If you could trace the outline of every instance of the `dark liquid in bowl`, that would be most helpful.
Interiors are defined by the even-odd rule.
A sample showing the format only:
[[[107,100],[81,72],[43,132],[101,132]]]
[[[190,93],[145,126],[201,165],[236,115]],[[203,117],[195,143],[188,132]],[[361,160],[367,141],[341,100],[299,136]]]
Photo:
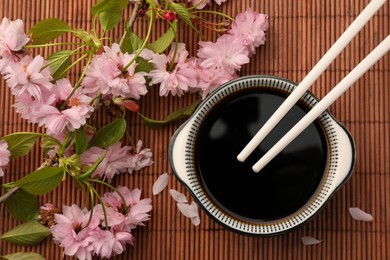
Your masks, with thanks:
[[[324,133],[318,121],[312,124],[263,169],[258,173],[252,172],[252,166],[294,125],[302,118],[308,109],[301,105],[295,105],[270,134],[243,164],[235,158],[243,148],[284,100],[286,95],[278,92],[252,89],[247,89],[226,98],[215,106],[204,121],[199,129],[195,151],[195,158],[200,177],[209,196],[225,211],[238,218],[265,221],[279,219],[290,215],[297,211],[308,202],[317,189],[323,177],[327,160],[327,145]]]

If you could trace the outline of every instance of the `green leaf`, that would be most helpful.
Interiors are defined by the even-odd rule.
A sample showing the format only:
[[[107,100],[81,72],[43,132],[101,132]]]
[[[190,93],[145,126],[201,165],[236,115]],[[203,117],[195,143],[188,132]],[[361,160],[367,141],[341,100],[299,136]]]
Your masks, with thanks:
[[[105,30],[109,30],[114,28],[120,21],[122,17],[122,11],[118,12],[115,12],[111,11],[109,12],[103,12],[99,13],[99,19],[103,29]]]
[[[46,135],[41,138],[40,146],[45,149],[51,149],[57,146],[61,146],[61,145],[60,141],[55,138],[54,138],[50,136]]]
[[[9,260],[45,260],[45,258],[41,255],[37,253],[29,252],[19,252],[17,253],[10,254],[2,256],[0,256],[4,259]]]
[[[33,245],[37,244],[41,241],[46,237],[51,234],[50,230],[36,221],[32,221],[22,224],[2,235],[0,239],[8,242],[13,243],[20,245]]]
[[[181,19],[182,20],[195,31],[200,35],[203,37],[202,33],[193,25],[191,18],[191,16],[188,10],[185,6],[185,5],[178,3],[170,2],[170,7],[172,10],[172,11],[176,12]]]
[[[126,130],[126,123],[125,119],[121,118],[120,118],[104,127],[98,131],[97,132],[95,136],[91,141],[89,147],[95,146],[105,148],[106,148],[111,145],[117,143],[123,136]]]
[[[44,134],[37,133],[23,132],[19,132],[21,133],[16,133],[10,134],[1,138],[0,139],[1,140],[5,140],[8,144],[8,149],[11,153],[11,158],[15,158],[26,155],[29,153],[35,144],[38,137],[42,136]]]
[[[136,60],[137,65],[135,71],[136,72],[146,72],[146,73],[150,72],[152,68],[152,64],[150,63],[146,60],[140,57],[139,56]]]
[[[192,25],[192,20],[191,20],[189,11],[187,9],[184,4],[177,3],[171,2],[170,1],[170,6],[174,12],[176,12],[178,15],[183,21],[189,25]]]
[[[79,155],[83,153],[88,147],[88,138],[83,128],[78,128],[80,129],[75,130],[75,149],[77,154]]]
[[[94,16],[98,14],[99,14],[99,19],[103,29],[105,30],[109,30],[115,27],[120,21],[121,20],[123,11],[126,7],[128,3],[128,0],[99,0],[92,8],[92,13]]]
[[[68,50],[61,50],[47,57],[47,59],[50,63],[51,73],[52,71],[52,76],[55,81],[59,79],[60,77],[65,76],[66,76],[66,69],[70,66],[71,62],[72,51]]]
[[[166,125],[171,122],[175,121],[191,116],[194,111],[199,104],[201,100],[200,99],[193,102],[193,103],[186,107],[177,110],[168,115],[165,119],[160,121],[151,119],[139,113],[139,114],[143,120],[144,123],[149,127],[153,129],[156,129]]]
[[[37,198],[33,195],[26,192],[22,190],[19,190],[14,194],[6,200],[6,206],[9,213],[16,219],[24,221],[24,222],[36,219],[38,215],[39,209],[38,202]]]
[[[161,53],[167,49],[175,38],[177,27],[177,23],[176,21],[172,23],[170,28],[159,38],[155,41],[149,44],[148,44],[147,48],[155,52],[156,53]]]
[[[122,52],[126,52],[130,54],[139,49],[140,49],[143,43],[142,39],[140,39],[137,35],[132,32],[127,32],[125,37],[122,43],[121,48]]]
[[[37,195],[43,194],[47,193],[59,185],[63,177],[63,171],[64,171],[62,167],[48,167],[33,172],[21,179],[17,181],[9,183],[2,185],[7,188],[19,187],[29,193]]]
[[[128,0],[100,0],[92,7],[91,12],[92,10],[92,15],[95,15],[102,12],[122,12],[126,7],[128,3]]]
[[[69,25],[65,22],[56,18],[51,18],[40,21],[31,28],[29,33],[32,34],[33,44],[37,45],[40,44],[44,44],[49,42],[67,32],[73,32],[73,31]]]

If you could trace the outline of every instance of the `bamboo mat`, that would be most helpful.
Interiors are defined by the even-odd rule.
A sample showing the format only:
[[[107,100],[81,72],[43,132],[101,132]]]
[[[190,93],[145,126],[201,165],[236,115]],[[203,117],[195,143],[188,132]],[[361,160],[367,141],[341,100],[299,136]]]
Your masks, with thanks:
[[[284,235],[270,238],[256,238],[239,235],[223,229],[201,211],[201,226],[195,227],[179,213],[167,190],[153,199],[152,219],[135,232],[135,246],[117,259],[390,259],[390,61],[388,54],[331,107],[330,111],[350,130],[356,141],[357,155],[355,173],[330,201],[320,214],[304,227]],[[233,15],[251,6],[254,10],[269,14],[270,27],[267,33],[267,42],[241,71],[240,75],[265,74],[278,76],[299,82],[370,0],[331,0],[327,1],[307,0],[229,0],[218,9]],[[136,116],[129,115],[127,119],[130,134],[136,139],[142,139],[154,152],[154,165],[146,170],[114,179],[114,184],[141,188],[145,197],[152,197],[152,183],[162,172],[170,173],[169,186],[189,195],[172,174],[168,160],[168,147],[170,139],[180,122],[158,130],[151,130],[142,125]],[[390,32],[390,3],[387,3],[365,27],[329,68],[311,89],[317,97],[322,97],[339,81]],[[28,28],[43,18],[57,17],[76,27],[90,29],[91,18],[89,9],[96,0],[0,0],[0,17],[6,16],[11,19],[22,18]],[[141,111],[151,118],[161,119],[168,113],[193,101],[198,96],[188,95],[182,98],[159,98],[157,89],[151,89],[149,95],[142,101]],[[13,99],[1,78],[0,97],[0,136],[17,131],[34,131],[38,129],[22,120],[10,107]],[[4,183],[22,177],[39,166],[42,161],[42,151],[38,147],[25,159],[13,160],[5,175],[0,181]],[[69,179],[52,193],[40,197],[40,203],[50,202],[58,206],[76,203],[82,206],[82,194]],[[63,259],[62,250],[53,244],[50,238],[33,247],[21,247],[0,241],[0,255],[21,251],[39,252],[48,259]],[[375,220],[371,223],[357,222],[351,218],[348,211],[349,207],[358,207],[372,214]],[[2,204],[0,210],[0,235],[20,223],[8,215]],[[197,37],[189,30],[181,26],[180,39],[185,42],[191,53],[195,53]],[[303,246],[300,240],[301,236],[312,236],[323,241],[318,246]],[[133,29],[141,35],[146,32],[147,21],[139,21]],[[162,23],[157,23],[152,34],[157,35],[167,27]],[[82,67],[78,66],[70,75],[73,82]],[[97,120],[102,123],[111,119],[100,113]],[[111,37],[117,37],[123,28],[111,32]],[[216,35],[205,33],[210,40],[216,40]]]

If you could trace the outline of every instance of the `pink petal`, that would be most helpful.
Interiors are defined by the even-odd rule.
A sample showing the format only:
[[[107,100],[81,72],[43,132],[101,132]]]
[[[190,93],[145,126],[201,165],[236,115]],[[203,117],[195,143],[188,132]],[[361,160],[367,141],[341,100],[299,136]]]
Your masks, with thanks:
[[[318,244],[322,242],[321,240],[318,240],[312,237],[308,236],[303,236],[305,237],[301,237],[301,240],[304,245],[313,245]]]
[[[172,197],[176,202],[181,203],[187,203],[187,199],[185,195],[173,189],[170,189],[170,193]]]
[[[191,218],[191,221],[193,225],[198,226],[200,223],[201,222],[199,216],[198,210],[198,206],[193,200],[191,203],[191,207],[192,206],[195,208],[197,216]]]
[[[201,221],[199,217],[200,216],[195,216],[197,217],[194,217],[190,219],[191,221],[194,226],[198,226],[199,225]]]
[[[358,221],[362,221],[371,222],[373,221],[373,218],[371,214],[367,213],[356,207],[352,207],[348,209],[352,217],[353,218]]]
[[[190,205],[182,203],[177,203],[177,206],[181,213],[185,216],[189,218],[194,218],[198,216],[198,212],[196,206],[195,208],[193,204]]]
[[[153,195],[157,195],[161,192],[167,187],[169,179],[168,173],[163,173],[165,174],[160,175],[158,179],[157,179],[153,185]]]

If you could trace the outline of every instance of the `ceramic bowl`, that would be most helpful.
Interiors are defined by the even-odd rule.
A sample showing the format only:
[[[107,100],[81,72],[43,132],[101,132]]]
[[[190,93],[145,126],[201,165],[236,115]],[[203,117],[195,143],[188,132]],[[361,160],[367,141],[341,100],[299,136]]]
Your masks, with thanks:
[[[188,190],[201,207],[212,219],[226,228],[245,235],[262,236],[269,236],[276,235],[290,231],[305,224],[321,210],[331,197],[346,181],[351,175],[355,161],[355,147],[353,139],[349,131],[326,110],[316,121],[320,127],[324,137],[325,165],[322,175],[309,197],[299,208],[285,215],[268,219],[248,217],[229,209],[224,203],[210,192],[211,188],[206,185],[203,178],[200,174],[199,163],[196,153],[197,149],[208,149],[204,147],[199,148],[199,132],[205,122],[213,111],[219,108],[225,99],[232,99],[238,94],[249,89],[255,93],[270,92],[281,93],[286,96],[296,88],[296,84],[285,79],[269,76],[249,76],[236,79],[221,86],[212,93],[202,102],[194,113],[175,133],[170,143],[169,156],[172,169],[177,178]],[[301,98],[299,102],[309,109],[317,104],[318,100],[310,92],[306,92]],[[265,204],[257,203],[259,198],[254,197],[246,198],[248,207],[269,207]],[[212,185],[224,185],[225,181],[222,173],[219,182]],[[267,183],[258,183],[259,190],[263,185],[272,185]],[[280,189],[288,189],[288,186],[284,186]],[[238,171],[237,178],[241,175]],[[239,135],[234,138],[241,138]]]

